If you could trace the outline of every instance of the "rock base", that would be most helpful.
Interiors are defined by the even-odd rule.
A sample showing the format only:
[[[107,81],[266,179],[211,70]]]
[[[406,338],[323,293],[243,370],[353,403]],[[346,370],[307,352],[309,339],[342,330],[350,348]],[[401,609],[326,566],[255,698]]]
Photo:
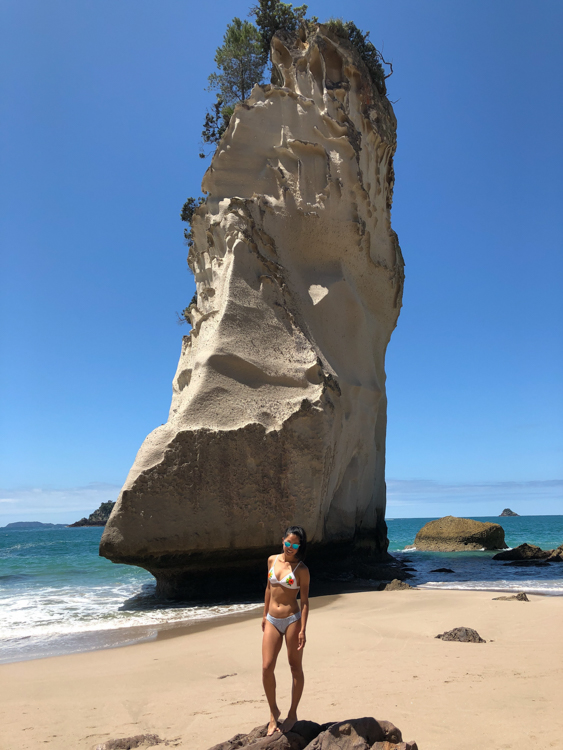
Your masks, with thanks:
[[[155,577],[157,585],[157,596],[165,599],[215,601],[219,599],[225,601],[248,601],[263,597],[266,581],[266,563],[269,556],[276,551],[270,547],[251,551],[234,550],[212,553],[170,554],[144,559],[140,557],[123,559],[119,562],[143,567]],[[374,581],[373,586],[377,586],[378,582],[410,577],[401,564],[386,551],[388,544],[385,527],[380,535],[373,535],[370,543],[365,539],[338,543],[309,545],[306,563],[310,570],[318,592],[319,582],[323,591],[332,584],[357,584],[361,581]]]
[[[366,717],[321,725],[308,721],[298,721],[291,731],[283,734],[278,732],[271,736],[266,735],[267,725],[259,726],[247,734],[239,734],[226,741],[213,746],[210,750],[237,750],[244,748],[251,750],[260,750],[264,748],[275,750],[418,750],[416,742],[403,742],[400,730],[390,722],[377,720],[371,717]]]

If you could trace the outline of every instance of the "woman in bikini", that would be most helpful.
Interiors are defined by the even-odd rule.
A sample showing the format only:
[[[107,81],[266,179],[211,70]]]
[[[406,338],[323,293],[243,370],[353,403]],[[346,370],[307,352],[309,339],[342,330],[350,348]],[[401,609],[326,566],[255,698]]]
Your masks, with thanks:
[[[268,579],[265,597],[264,615],[262,620],[263,640],[262,648],[263,662],[263,683],[270,710],[270,718],[267,734],[289,731],[297,721],[297,709],[304,687],[304,678],[302,666],[303,651],[306,641],[305,633],[309,608],[308,598],[310,577],[309,571],[302,561],[305,556],[307,541],[304,529],[297,526],[291,526],[284,533],[282,543],[282,553],[268,558]],[[284,635],[292,677],[292,696],[291,705],[287,717],[280,727],[278,721],[281,713],[276,703],[276,683],[274,671],[278,655],[282,646]],[[301,609],[297,600],[298,591],[300,595]]]

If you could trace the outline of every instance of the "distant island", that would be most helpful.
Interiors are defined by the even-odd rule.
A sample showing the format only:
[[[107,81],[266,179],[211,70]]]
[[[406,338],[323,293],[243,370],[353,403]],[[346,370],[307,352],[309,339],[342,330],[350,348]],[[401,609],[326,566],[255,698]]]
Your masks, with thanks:
[[[505,517],[509,516],[518,517],[519,515],[510,509],[506,507],[502,512],[499,517]]]
[[[2,529],[36,529],[59,528],[67,528],[68,524],[59,524],[36,522],[38,521],[32,522],[26,521],[28,522],[14,522],[10,523],[3,527],[0,527]]]
[[[115,505],[115,501],[108,501],[106,502],[102,502],[99,508],[95,511],[87,518],[83,518],[79,521],[69,525],[71,527],[77,527],[94,526],[101,527],[105,526]]]

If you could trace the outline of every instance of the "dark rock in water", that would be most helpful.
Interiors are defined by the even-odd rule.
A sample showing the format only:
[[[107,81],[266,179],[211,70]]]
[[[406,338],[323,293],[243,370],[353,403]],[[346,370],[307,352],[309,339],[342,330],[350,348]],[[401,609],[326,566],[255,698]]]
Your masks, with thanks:
[[[266,736],[267,724],[256,728],[248,734],[238,734],[229,740],[214,746],[209,750],[237,750],[242,747],[251,750],[261,750],[266,747],[275,750],[325,750],[397,750],[418,750],[415,742],[403,742],[400,730],[390,722],[377,720],[371,717],[365,717],[320,725],[313,722],[303,721],[297,722],[291,731],[284,734],[276,733],[270,737]]]
[[[472,642],[475,643],[486,643],[474,629],[463,627],[459,627],[436,636],[436,638],[446,641]]]
[[[409,589],[414,590],[414,587],[405,582],[398,579],[395,579],[388,584],[380,586],[380,590],[389,591],[404,590]]]
[[[563,562],[563,545],[561,545],[555,549],[550,551],[550,555],[547,559],[547,562]]]
[[[166,741],[153,734],[144,734],[129,737],[109,740],[96,746],[95,750],[132,750],[141,746],[142,745],[148,748],[164,743]]]
[[[497,600],[510,601],[515,600],[528,602],[530,601],[524,592],[522,592],[515,595],[510,596],[506,596],[494,597],[493,600]]]
[[[550,556],[550,551],[545,551],[537,546],[524,543],[512,549],[500,552],[493,556],[492,560],[510,560],[514,561],[518,560],[543,559]]]
[[[515,513],[515,512],[508,508],[507,508],[502,511],[502,512],[499,517],[519,517],[519,514]]]
[[[431,571],[429,572],[436,573],[454,573],[455,571],[451,570],[453,569],[445,568],[439,568]]]
[[[506,549],[503,528],[498,524],[477,521],[469,519],[446,516],[446,517],[429,522],[422,527],[415,536],[414,545],[418,550],[429,551],[453,551]]]
[[[82,518],[81,520],[70,525],[70,527],[79,527],[90,526],[105,527],[108,520],[115,505],[115,501],[108,501],[106,502],[102,502],[99,508],[95,511],[87,518]]]
[[[537,560],[533,559],[531,560],[516,560],[511,562],[505,563],[506,566],[527,567],[547,567],[551,564],[546,560]]]
[[[417,569],[410,567],[405,566],[404,568],[403,566],[403,571],[406,572],[416,572]]]

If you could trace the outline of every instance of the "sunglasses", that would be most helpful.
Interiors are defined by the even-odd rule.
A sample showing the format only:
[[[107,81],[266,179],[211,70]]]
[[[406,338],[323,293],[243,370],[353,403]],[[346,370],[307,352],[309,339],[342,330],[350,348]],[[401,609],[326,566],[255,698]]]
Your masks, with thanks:
[[[293,544],[288,541],[284,541],[283,543],[284,545],[287,549],[292,548],[296,550],[298,550],[300,546],[300,544]]]

